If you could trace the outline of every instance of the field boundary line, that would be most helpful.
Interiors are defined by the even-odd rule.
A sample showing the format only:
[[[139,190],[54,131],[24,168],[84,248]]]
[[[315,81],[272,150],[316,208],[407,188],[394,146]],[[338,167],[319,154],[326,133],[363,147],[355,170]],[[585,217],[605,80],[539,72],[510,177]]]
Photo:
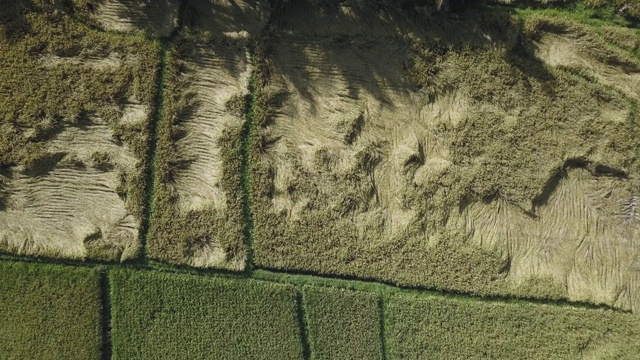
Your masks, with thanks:
[[[112,322],[111,305],[111,285],[107,269],[100,272],[99,282],[100,280],[100,296],[101,312],[100,317],[102,334],[101,355],[101,360],[109,360],[112,358],[113,348],[111,337]]]
[[[254,112],[256,93],[255,54],[255,48],[251,42],[247,45],[247,51],[249,55],[250,62],[254,68],[251,74],[248,85],[248,91],[246,107],[246,114],[240,135],[241,149],[240,147],[241,161],[241,180],[243,217],[243,228],[244,240],[246,247],[245,272],[250,274],[254,268],[253,259],[253,247],[254,225],[253,214],[252,187],[252,171],[250,161],[251,140],[253,132]]]
[[[386,360],[391,358],[388,353],[388,346],[386,342],[387,337],[386,334],[386,328],[385,324],[386,320],[385,303],[384,295],[379,293],[378,304],[378,311],[380,319],[379,318],[380,324],[380,336],[382,355],[382,360]]]
[[[513,295],[485,294],[417,286],[409,286],[372,278],[362,278],[352,275],[327,274],[308,271],[285,270],[266,268],[257,268],[250,278],[266,281],[285,283],[295,285],[310,285],[324,287],[330,287],[370,292],[378,292],[382,294],[416,294],[463,299],[475,301],[509,303],[526,303],[540,305],[548,305],[560,307],[568,307],[592,310],[606,310],[623,313],[633,313],[629,310],[625,310],[604,304],[598,304],[580,301],[573,301],[566,299],[554,299],[529,297]]]
[[[307,318],[305,309],[304,304],[304,293],[302,287],[297,288],[296,302],[298,323],[300,331],[300,337],[303,353],[303,359],[307,360],[311,360],[311,350],[309,334],[309,322]]]
[[[148,133],[147,162],[145,172],[145,206],[139,234],[141,250],[140,260],[144,262],[147,258],[147,249],[149,230],[153,219],[153,215],[155,204],[156,174],[156,169],[158,158],[157,148],[158,138],[158,126],[163,119],[164,111],[165,85],[165,81],[167,65],[171,40],[163,39],[157,40],[160,49],[156,83],[156,93],[154,99],[154,105],[153,112],[148,127]]]
[[[107,271],[113,268],[125,268],[143,271],[152,271],[208,277],[216,277],[240,279],[248,279],[271,283],[286,284],[300,287],[306,285],[354,290],[384,295],[403,294],[454,298],[471,301],[507,303],[520,303],[566,307],[590,310],[605,310],[628,314],[632,314],[631,310],[625,310],[607,305],[558,299],[533,298],[501,295],[488,295],[468,293],[450,290],[445,290],[422,287],[415,287],[405,286],[373,279],[358,278],[354,276],[343,276],[332,274],[317,274],[309,272],[296,272],[273,269],[258,268],[250,274],[245,271],[232,271],[220,269],[202,269],[185,266],[177,266],[153,261],[147,262],[128,262],[122,263],[41,258],[14,255],[0,252],[0,261],[76,267],[101,268]]]

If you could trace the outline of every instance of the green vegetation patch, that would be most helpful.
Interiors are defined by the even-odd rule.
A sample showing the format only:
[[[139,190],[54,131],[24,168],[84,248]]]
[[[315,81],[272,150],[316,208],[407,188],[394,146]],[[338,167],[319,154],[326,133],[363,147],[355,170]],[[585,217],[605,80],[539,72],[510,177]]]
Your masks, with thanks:
[[[113,359],[301,359],[303,353],[298,316],[298,292],[293,286],[264,283],[247,279],[237,280],[221,278],[206,278],[190,275],[181,275],[157,272],[115,270],[110,273],[112,296],[112,337]]]
[[[521,303],[499,303],[443,298],[431,298],[403,295],[390,297],[385,302],[387,318],[385,328],[388,340],[389,355],[395,359],[421,359],[428,358],[451,359],[544,359],[553,358],[574,359],[578,358],[635,359],[640,349],[640,318],[635,315],[606,311]]]
[[[94,269],[86,269],[49,265],[0,262],[0,330],[0,353],[3,359],[100,359],[102,342],[100,273]]]
[[[303,300],[312,359],[383,359],[380,299],[375,293],[359,292],[349,290],[320,287],[304,286],[303,291]]]

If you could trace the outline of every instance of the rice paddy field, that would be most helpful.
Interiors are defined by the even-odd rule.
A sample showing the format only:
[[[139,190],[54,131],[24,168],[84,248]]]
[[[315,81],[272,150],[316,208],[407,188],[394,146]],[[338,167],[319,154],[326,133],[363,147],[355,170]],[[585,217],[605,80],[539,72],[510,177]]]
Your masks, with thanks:
[[[376,293],[312,286],[304,286],[303,291],[303,304],[308,335],[311,359],[384,359],[383,355],[381,299]]]
[[[250,279],[239,279],[203,278],[190,275],[117,270],[110,273],[112,314],[111,335],[114,359],[174,359],[178,358],[193,359],[301,359],[303,352],[298,316],[298,294],[293,286],[280,284],[260,283]]]
[[[0,325],[0,353],[3,359],[100,359],[103,348],[103,332],[102,309],[103,305],[100,273],[96,269],[63,267],[58,265],[31,264],[4,262],[0,264],[0,317],[3,321]]]
[[[158,0],[22,0],[0,3],[0,359],[637,359],[640,355],[640,118],[640,3],[636,0],[509,1],[401,0]]]

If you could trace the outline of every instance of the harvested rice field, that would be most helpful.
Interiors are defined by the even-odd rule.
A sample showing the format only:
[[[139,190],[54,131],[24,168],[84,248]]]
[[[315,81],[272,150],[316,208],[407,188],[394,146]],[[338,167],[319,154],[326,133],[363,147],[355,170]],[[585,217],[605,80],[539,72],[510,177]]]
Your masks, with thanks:
[[[119,36],[95,30],[62,11],[61,5],[35,1],[6,5],[7,22],[2,27],[0,62],[2,69],[0,99],[0,159],[1,173],[0,250],[21,255],[117,261],[137,258],[140,253],[139,227],[144,211],[144,172],[148,138],[147,129],[152,113],[158,55],[158,46],[139,36]],[[16,15],[29,10],[22,19]]]
[[[77,6],[77,10],[85,13],[92,22],[101,28],[108,31],[136,33],[140,33],[152,37],[168,37],[177,28],[179,20],[179,2],[170,0],[148,1],[124,0],[74,0]]]
[[[197,267],[214,267],[240,271],[246,267],[248,249],[245,242],[243,187],[242,137],[252,69],[249,46],[250,36],[264,25],[269,12],[258,1],[245,3],[238,8],[222,3],[208,8],[197,2],[191,3],[186,11],[194,12],[189,22],[193,32],[182,34],[168,52],[163,118],[159,127],[156,167],[156,182],[149,242],[149,255],[153,258],[177,264],[185,264]]]
[[[452,0],[17,0],[0,4],[0,359],[461,359],[635,359],[640,352],[640,134],[640,0],[492,0],[474,1]]]
[[[635,202],[638,180],[637,110],[639,62],[637,54],[637,32],[623,28],[602,28],[559,17],[479,10],[448,18],[415,19],[402,12],[380,11],[366,5],[318,7],[311,1],[284,4],[274,30],[262,40],[269,53],[263,57],[264,84],[258,91],[266,99],[256,102],[261,114],[254,123],[252,158],[255,233],[252,244],[257,266],[375,279],[399,284],[485,294],[512,294],[609,304],[629,310],[638,305],[638,253]]]

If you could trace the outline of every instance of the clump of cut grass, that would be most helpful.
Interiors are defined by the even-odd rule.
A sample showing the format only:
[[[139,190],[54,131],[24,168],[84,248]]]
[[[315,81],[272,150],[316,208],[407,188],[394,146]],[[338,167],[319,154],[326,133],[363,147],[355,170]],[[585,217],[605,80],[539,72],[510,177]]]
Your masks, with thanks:
[[[0,316],[3,320],[0,324],[0,352],[4,359],[66,358],[101,359],[101,349],[103,337],[101,325],[101,305],[100,273],[95,269],[81,269],[53,265],[0,262]]]
[[[303,291],[303,300],[308,329],[311,355],[311,359],[383,359],[383,355],[380,302],[379,298],[375,294],[338,289],[304,286]]]
[[[248,111],[247,106],[248,108],[249,101],[248,96],[234,95],[225,103],[225,108],[232,113],[240,116],[244,116]]]
[[[582,309],[520,303],[500,303],[444,298],[433,298],[404,295],[395,295],[385,299],[387,317],[385,324],[389,353],[394,359],[443,358],[525,358],[529,359],[599,357],[632,359],[640,350],[639,317],[608,310]]]
[[[639,219],[638,207],[639,197],[638,195],[634,195],[628,200],[630,201],[625,202],[623,210],[624,221],[628,224],[637,222]]]
[[[130,359],[134,357],[141,359],[174,358],[205,359],[215,358],[224,359],[302,359],[303,351],[297,313],[297,291],[293,286],[264,283],[248,279],[205,278],[191,275],[182,275],[148,271],[113,270],[110,274],[112,293],[112,338],[114,359]]]

